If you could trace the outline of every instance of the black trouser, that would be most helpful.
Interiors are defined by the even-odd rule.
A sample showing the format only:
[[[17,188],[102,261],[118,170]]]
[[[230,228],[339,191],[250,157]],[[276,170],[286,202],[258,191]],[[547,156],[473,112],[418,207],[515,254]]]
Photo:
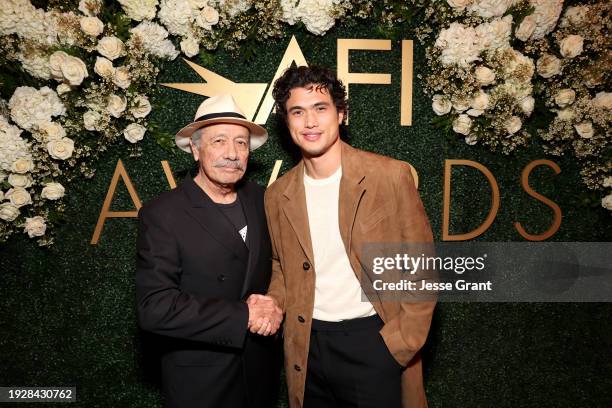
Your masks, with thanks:
[[[401,408],[401,376],[402,368],[391,355],[379,331],[384,324],[378,315],[374,316],[338,322],[330,322],[313,320],[310,343],[304,401],[304,408],[351,407],[368,408]]]

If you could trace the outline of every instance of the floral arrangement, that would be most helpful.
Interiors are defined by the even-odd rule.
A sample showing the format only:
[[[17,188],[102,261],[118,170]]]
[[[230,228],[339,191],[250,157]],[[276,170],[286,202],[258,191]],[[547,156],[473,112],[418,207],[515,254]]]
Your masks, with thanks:
[[[148,117],[156,103],[154,90],[161,63],[182,55],[208,60],[208,52],[219,47],[240,51],[249,58],[248,44],[283,37],[288,26],[299,24],[314,35],[323,35],[338,22],[358,18],[376,20],[382,33],[388,33],[421,12],[423,20],[417,31],[419,39],[428,41],[427,56],[431,74],[425,78],[426,91],[432,94],[434,112],[439,116],[438,123],[461,135],[468,144],[479,143],[506,154],[527,143],[535,134],[543,140],[548,154],[573,154],[582,164],[582,177],[589,188],[608,192],[601,205],[612,210],[612,160],[610,156],[610,76],[612,60],[610,53],[610,5],[602,0],[563,9],[563,0],[412,0],[408,2],[357,0],[79,0],[4,0],[0,12],[0,243],[21,230],[44,246],[54,242],[50,227],[61,222],[66,191],[72,179],[93,177],[98,156],[113,144],[124,143],[131,155],[139,155],[138,143],[147,135],[165,147],[172,145],[172,136],[161,133]],[[549,118],[546,123],[533,118]]]
[[[172,145],[172,137],[157,131],[156,125],[147,119],[155,99],[151,92],[163,60],[173,60],[181,53],[188,57],[206,58],[206,51],[222,46],[235,51],[240,43],[282,37],[286,26],[300,23],[313,34],[323,35],[339,20],[350,14],[366,17],[372,5],[367,1],[329,0],[289,0],[273,1],[225,0],[79,0],[51,0],[44,2],[25,0],[5,0],[0,8],[0,73],[0,89],[2,93],[0,100],[0,243],[21,229],[41,245],[50,245],[54,240],[47,227],[61,222],[67,186],[75,178],[91,178],[94,174],[97,157],[115,143],[126,143],[132,155],[139,155],[138,144],[148,133],[164,146]]]
[[[418,29],[419,39],[428,44],[427,55],[430,74],[425,78],[426,90],[432,97],[432,109],[439,117],[434,123],[460,135],[469,146],[478,143],[506,155],[527,144],[534,135],[542,139],[546,153],[556,155],[571,153],[581,164],[583,181],[589,189],[608,192],[601,200],[602,207],[612,211],[612,160],[610,156],[612,95],[610,91],[612,64],[610,29],[612,5],[606,1],[593,1],[563,9],[563,0],[448,0],[428,3],[424,8],[425,24]]]

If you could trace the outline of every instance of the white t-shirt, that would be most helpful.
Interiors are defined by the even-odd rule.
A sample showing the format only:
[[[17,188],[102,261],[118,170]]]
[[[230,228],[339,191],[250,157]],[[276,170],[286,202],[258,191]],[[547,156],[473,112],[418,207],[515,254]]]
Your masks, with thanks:
[[[363,291],[349,261],[340,233],[338,214],[339,198],[339,190],[342,171],[341,167],[331,176],[324,179],[314,179],[304,174],[304,182],[307,208],[310,232],[314,255],[314,267],[316,275],[314,308],[313,315],[314,319],[326,321],[338,321],[370,316],[376,313],[371,303],[366,300],[362,300]]]

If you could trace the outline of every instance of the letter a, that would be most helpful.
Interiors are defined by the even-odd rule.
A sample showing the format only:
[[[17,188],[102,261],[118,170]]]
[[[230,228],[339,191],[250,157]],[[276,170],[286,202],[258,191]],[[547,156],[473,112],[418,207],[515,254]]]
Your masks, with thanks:
[[[142,206],[142,204],[131,181],[121,160],[118,160],[115,170],[94,231],[90,244],[95,246],[98,242],[105,222],[107,218],[134,218],[138,216],[138,211]],[[137,211],[111,211],[110,207],[112,203],[117,185],[120,176],[127,188],[132,201]]]

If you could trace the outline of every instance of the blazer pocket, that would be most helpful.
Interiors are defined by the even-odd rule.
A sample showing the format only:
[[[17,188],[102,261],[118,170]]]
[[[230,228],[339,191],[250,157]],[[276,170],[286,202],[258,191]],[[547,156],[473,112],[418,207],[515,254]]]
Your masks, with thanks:
[[[360,222],[362,231],[366,232],[374,228],[384,219],[394,214],[394,208],[393,203],[387,203],[375,209],[367,215],[367,218]]]

